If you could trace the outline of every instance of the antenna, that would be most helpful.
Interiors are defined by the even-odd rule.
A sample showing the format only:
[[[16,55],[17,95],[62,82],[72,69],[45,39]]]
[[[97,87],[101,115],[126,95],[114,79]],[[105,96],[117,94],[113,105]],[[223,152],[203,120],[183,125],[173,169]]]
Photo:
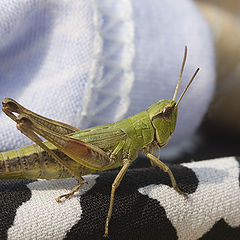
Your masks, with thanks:
[[[197,74],[200,69],[198,67],[197,69],[193,75],[191,79],[187,85],[183,92],[179,98],[175,106],[176,108],[183,97],[187,90],[190,85]]]
[[[185,49],[183,61],[182,63],[180,75],[177,83],[175,91],[173,97],[173,101],[175,101],[179,87],[181,81],[182,75],[184,68],[184,66],[186,61],[187,53],[187,46],[185,46]]]

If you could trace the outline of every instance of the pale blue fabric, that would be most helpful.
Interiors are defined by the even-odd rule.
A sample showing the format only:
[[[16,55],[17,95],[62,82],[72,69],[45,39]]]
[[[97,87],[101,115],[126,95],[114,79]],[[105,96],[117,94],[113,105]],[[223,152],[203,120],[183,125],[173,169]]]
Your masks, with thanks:
[[[156,101],[163,98],[172,98],[174,90],[179,74],[184,51],[184,45],[188,46],[188,56],[182,83],[179,91],[181,92],[196,68],[200,67],[201,71],[179,107],[179,117],[176,131],[172,143],[177,150],[182,149],[191,138],[202,119],[213,94],[215,74],[214,55],[213,44],[209,27],[192,1],[186,0],[153,0],[149,1],[141,0],[135,1],[131,0],[107,1],[98,0],[58,1],[48,0],[8,1],[0,1],[0,99],[11,97],[18,101],[23,105],[40,114],[82,128],[112,122],[141,111]],[[0,112],[0,152],[30,144],[32,142],[15,129],[15,123]]]

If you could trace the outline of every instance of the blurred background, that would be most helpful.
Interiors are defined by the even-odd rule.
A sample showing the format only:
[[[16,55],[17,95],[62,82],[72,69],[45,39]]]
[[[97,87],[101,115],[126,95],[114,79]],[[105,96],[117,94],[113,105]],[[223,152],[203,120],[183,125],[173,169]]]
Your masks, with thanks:
[[[186,158],[197,160],[198,159],[202,159],[236,155],[239,156],[240,152],[239,144],[240,142],[240,102],[239,98],[240,84],[240,2],[235,0],[226,1],[216,0],[199,0],[195,2],[206,19],[211,28],[214,40],[214,45],[216,64],[216,83],[214,95],[202,122],[197,132],[202,136],[202,140],[198,146],[193,158],[193,156],[186,156]]]

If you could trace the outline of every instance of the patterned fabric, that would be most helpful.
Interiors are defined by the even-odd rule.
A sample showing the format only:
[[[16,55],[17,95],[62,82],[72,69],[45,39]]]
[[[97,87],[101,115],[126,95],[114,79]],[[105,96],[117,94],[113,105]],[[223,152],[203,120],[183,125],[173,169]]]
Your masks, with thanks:
[[[116,192],[113,212],[110,224],[110,239],[158,239],[177,239],[184,240],[207,239],[226,239],[234,240],[239,239],[240,227],[240,158],[234,157],[229,157],[210,160],[173,165],[169,165],[175,177],[180,188],[189,195],[189,200],[184,200],[172,187],[168,175],[157,168],[132,168],[127,173]],[[74,197],[59,204],[54,199],[60,195],[65,193],[75,186],[76,182],[74,179],[49,180],[33,181],[22,180],[0,181],[0,239],[23,240],[38,239],[103,239],[105,220],[109,204],[111,185],[118,171],[114,170],[97,174],[85,176],[87,182]]]

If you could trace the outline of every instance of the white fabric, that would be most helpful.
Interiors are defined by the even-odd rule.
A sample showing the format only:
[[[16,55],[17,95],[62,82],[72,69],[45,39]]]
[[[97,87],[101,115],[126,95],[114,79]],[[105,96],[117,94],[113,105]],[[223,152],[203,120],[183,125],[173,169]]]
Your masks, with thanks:
[[[184,52],[184,46],[188,45],[189,55],[187,61],[180,93],[197,67],[202,69],[179,108],[179,119],[173,143],[181,148],[182,139],[189,139],[199,125],[206,110],[214,89],[214,61],[212,40],[209,28],[192,1],[186,0],[138,1],[122,0],[116,1],[88,0],[70,1],[44,0],[8,1],[0,1],[0,87],[0,99],[7,97],[13,98],[28,108],[42,115],[82,128],[99,124],[109,123],[131,115],[143,110],[156,101],[163,98],[172,98]],[[17,131],[13,122],[1,112],[0,117],[1,126],[0,135],[0,152],[29,144],[32,142]]]
[[[60,179],[62,180],[40,181],[28,184],[28,188],[32,191],[32,196],[30,200],[22,204],[20,208],[17,210],[16,217],[12,226],[8,231],[9,239],[19,239],[19,236],[24,236],[24,240],[31,239],[63,239],[68,231],[72,228],[72,226],[78,222],[81,217],[83,211],[80,202],[78,198],[72,198],[72,201],[66,201],[56,205],[56,196],[63,194],[71,190],[73,186],[77,183],[75,179]],[[88,183],[83,186],[79,192],[80,196],[81,195],[90,190],[95,184],[96,175],[89,175],[85,177]]]

